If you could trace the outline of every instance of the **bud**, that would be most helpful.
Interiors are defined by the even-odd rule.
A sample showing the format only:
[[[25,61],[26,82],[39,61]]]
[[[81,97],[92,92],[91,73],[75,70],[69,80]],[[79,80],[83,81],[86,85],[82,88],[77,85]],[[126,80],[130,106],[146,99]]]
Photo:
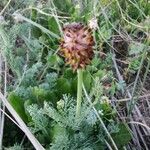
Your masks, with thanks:
[[[92,18],[89,22],[89,24],[88,24],[90,28],[96,30],[98,26],[97,19],[96,18]]]
[[[1,14],[0,16],[0,24],[5,24],[6,23],[4,18]]]
[[[14,14],[12,15],[16,23],[20,23],[24,21],[23,20],[21,14],[17,12],[14,12],[16,13],[12,13]]]
[[[62,99],[58,101],[57,104],[57,108],[58,110],[63,109],[65,104],[64,99],[63,101]]]

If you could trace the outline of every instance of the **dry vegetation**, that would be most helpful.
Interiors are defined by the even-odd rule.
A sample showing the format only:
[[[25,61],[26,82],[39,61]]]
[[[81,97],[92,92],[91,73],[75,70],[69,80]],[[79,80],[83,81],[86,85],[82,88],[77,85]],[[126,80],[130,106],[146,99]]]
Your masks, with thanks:
[[[44,149],[57,150],[108,150],[149,150],[150,148],[150,0],[63,0],[0,0],[0,150],[10,150],[35,149],[40,150]],[[78,118],[75,116],[76,112],[76,97],[78,80],[76,71],[77,67],[72,71],[71,67],[66,64],[64,59],[60,53],[60,42],[63,36],[63,26],[74,22],[80,22],[91,28],[95,43],[94,48],[94,56],[90,64],[88,58],[88,65],[83,71],[83,84],[79,84],[82,89],[82,101],[81,112]],[[71,65],[72,58],[69,57]],[[87,54],[85,50],[84,54]]]

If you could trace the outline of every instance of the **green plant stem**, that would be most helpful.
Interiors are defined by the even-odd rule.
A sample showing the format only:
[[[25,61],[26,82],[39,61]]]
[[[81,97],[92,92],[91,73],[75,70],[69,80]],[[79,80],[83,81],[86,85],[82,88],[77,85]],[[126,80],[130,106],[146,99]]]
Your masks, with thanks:
[[[78,79],[77,92],[77,102],[76,113],[76,117],[77,119],[80,115],[81,106],[82,98],[82,89],[83,75],[83,70],[82,69],[78,69],[77,72]]]

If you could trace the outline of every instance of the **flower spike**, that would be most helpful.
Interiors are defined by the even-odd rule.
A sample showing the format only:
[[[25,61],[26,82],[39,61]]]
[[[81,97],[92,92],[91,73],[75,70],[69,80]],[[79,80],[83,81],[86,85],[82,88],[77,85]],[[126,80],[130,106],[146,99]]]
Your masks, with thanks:
[[[69,24],[65,26],[64,25],[63,31],[64,33],[63,38],[61,41],[60,48],[61,53],[65,58],[66,63],[70,65],[73,69],[74,71],[78,69],[85,68],[86,66],[86,65],[90,64],[91,60],[93,57],[94,51],[93,53],[94,40],[93,38],[91,29],[85,26],[81,23],[71,23],[73,24]]]

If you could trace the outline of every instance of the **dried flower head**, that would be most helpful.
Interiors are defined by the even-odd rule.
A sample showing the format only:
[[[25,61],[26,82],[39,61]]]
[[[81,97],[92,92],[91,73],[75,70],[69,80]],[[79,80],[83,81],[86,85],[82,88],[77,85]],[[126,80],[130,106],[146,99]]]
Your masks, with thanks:
[[[64,56],[67,64],[70,64],[73,69],[73,70],[77,70],[79,68],[85,68],[86,65],[88,65],[93,57],[93,48],[94,42],[92,34],[90,29],[89,28],[84,26],[83,24],[79,23],[71,23],[73,24],[66,25],[63,29],[64,33],[63,38],[61,42],[61,46],[60,47],[62,55]]]

